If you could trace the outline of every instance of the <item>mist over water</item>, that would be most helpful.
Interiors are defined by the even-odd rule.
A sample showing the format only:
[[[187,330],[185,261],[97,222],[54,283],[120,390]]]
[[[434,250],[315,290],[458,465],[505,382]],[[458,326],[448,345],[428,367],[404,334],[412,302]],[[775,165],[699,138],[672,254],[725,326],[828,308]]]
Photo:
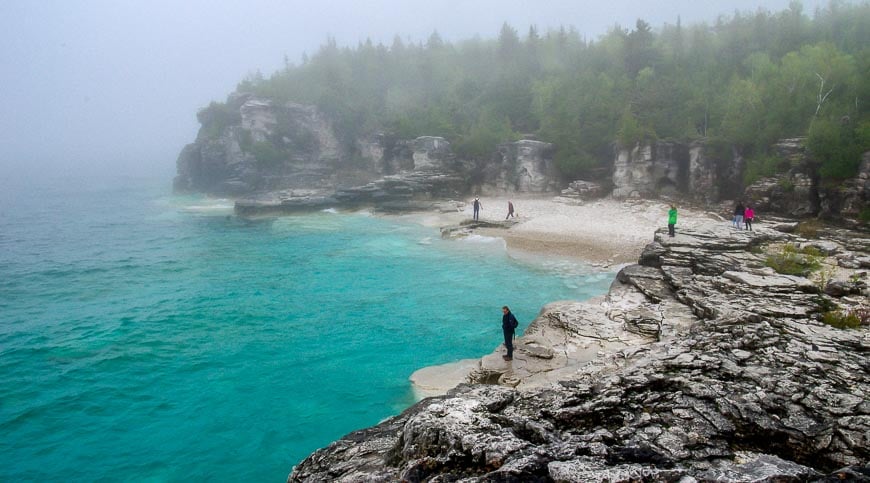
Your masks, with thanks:
[[[165,182],[130,182],[76,186],[46,183],[4,192],[0,221],[0,423],[1,481],[126,479],[173,480],[205,479],[270,481],[283,480],[293,465],[313,450],[353,430],[368,426],[399,412],[414,401],[407,376],[420,367],[488,354],[500,341],[500,305],[510,304],[525,328],[544,303],[559,299],[581,299],[604,292],[613,276],[570,262],[541,263],[511,259],[497,241],[450,242],[441,240],[435,229],[360,214],[329,212],[252,220],[235,218],[229,200],[169,196]]]

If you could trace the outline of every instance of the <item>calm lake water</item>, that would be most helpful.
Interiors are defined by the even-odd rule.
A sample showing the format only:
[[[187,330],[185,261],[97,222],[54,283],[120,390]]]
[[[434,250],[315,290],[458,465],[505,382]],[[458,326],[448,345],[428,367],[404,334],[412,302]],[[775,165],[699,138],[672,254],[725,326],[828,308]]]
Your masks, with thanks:
[[[505,251],[500,239],[474,238],[465,242],[443,241],[435,229],[359,213],[326,212],[253,220],[236,218],[228,201],[171,195],[168,180],[19,184],[8,182],[0,190],[0,396],[0,481],[188,480],[283,481],[294,465],[314,450],[351,431],[374,424],[414,403],[408,376],[420,367],[488,354],[500,343],[500,306],[510,304],[524,328],[546,302],[562,299],[583,299],[604,293],[613,277],[575,262],[513,259]]]

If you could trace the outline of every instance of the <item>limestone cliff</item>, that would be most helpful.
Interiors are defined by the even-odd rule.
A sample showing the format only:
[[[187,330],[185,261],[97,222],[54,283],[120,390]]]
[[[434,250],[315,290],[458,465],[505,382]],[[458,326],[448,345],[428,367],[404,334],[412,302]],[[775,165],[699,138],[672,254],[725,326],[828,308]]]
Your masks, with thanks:
[[[558,184],[559,176],[553,162],[552,155],[555,148],[552,144],[534,140],[521,140],[514,142],[501,144],[497,148],[497,154],[494,161],[484,168],[484,182],[481,188],[484,193],[512,192],[531,193],[541,193],[554,192],[559,188]]]
[[[665,196],[687,198],[706,203],[714,203],[722,199],[732,199],[742,187],[741,179],[743,160],[737,151],[730,148],[723,153],[702,141],[687,143],[658,141],[641,143],[628,147],[617,147],[614,156],[612,180],[614,187],[612,194],[616,198]]]
[[[429,198],[447,193],[453,196],[466,196],[472,191],[553,192],[558,188],[557,174],[552,161],[553,145],[527,139],[493,147],[493,157],[487,162],[462,158],[456,155],[447,139],[434,136],[423,136],[413,139],[400,139],[388,133],[373,133],[351,141],[331,123],[328,117],[313,106],[279,102],[246,94],[234,94],[223,104],[213,104],[198,114],[202,127],[196,141],[183,148],[177,162],[176,190],[253,197],[246,206],[268,206],[279,209],[271,200],[284,199],[277,204],[287,207],[300,205],[296,202],[284,203],[288,198],[299,198],[294,192],[305,192],[305,206],[311,206],[311,195],[318,199],[349,203]]]
[[[643,142],[615,148],[610,179],[599,179],[597,184],[562,179],[553,159],[557,146],[536,140],[525,139],[492,147],[492,155],[481,159],[467,159],[457,155],[448,140],[433,135],[404,140],[386,132],[371,132],[357,139],[349,139],[316,107],[256,97],[250,94],[232,94],[224,105],[214,103],[197,114],[202,126],[195,142],[185,146],[178,157],[175,190],[244,197],[242,211],[295,209],[339,202],[350,204],[405,201],[445,196],[461,198],[473,194],[524,193],[556,193],[563,189],[566,196],[590,197],[609,192],[615,197],[665,197],[712,204],[725,200],[743,199],[754,204],[760,213],[778,213],[799,216],[866,218],[870,213],[870,161],[865,161],[857,178],[834,184],[820,182],[815,162],[804,149],[803,139],[784,139],[772,147],[773,155],[791,168],[779,175],[759,180],[751,186],[743,187],[744,160],[737,148],[708,140]]]

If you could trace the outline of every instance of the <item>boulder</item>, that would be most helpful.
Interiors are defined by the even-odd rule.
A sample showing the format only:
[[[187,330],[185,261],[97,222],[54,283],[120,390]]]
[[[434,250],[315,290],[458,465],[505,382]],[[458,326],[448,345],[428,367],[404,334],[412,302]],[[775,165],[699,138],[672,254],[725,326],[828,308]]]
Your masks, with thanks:
[[[589,181],[579,180],[570,182],[568,188],[562,190],[561,195],[565,197],[582,199],[583,200],[588,200],[600,198],[606,194],[604,186],[602,184]]]

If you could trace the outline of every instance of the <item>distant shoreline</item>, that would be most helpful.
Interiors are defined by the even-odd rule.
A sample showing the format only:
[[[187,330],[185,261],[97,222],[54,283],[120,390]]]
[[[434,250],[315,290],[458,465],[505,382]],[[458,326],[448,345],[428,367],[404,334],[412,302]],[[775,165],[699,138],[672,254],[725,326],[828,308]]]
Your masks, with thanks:
[[[475,230],[478,235],[503,238],[509,250],[577,259],[594,265],[606,267],[636,262],[643,248],[650,240],[650,233],[667,226],[668,204],[654,200],[618,200],[607,198],[584,202],[552,196],[525,197],[482,197],[483,208],[478,216],[482,221],[497,222],[505,219],[508,199],[513,201],[517,214],[517,224],[507,229],[483,228]],[[422,212],[400,215],[383,215],[411,219],[423,225],[440,228],[472,219],[471,205],[467,202],[461,211],[444,213]],[[697,226],[703,221],[710,222],[711,216],[706,212],[678,207],[681,213],[676,228]]]

